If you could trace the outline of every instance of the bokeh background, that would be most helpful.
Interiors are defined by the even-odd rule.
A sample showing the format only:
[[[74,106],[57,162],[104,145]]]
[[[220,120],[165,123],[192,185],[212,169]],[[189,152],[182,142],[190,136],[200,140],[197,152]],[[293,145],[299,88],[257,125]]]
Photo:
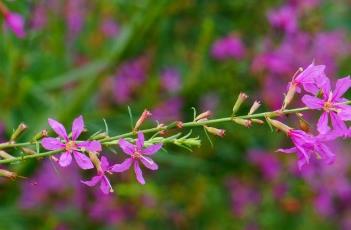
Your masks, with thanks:
[[[92,132],[104,129],[105,118],[113,135],[130,131],[128,105],[136,118],[146,107],[152,111],[154,121],[144,125],[150,128],[157,121],[163,122],[192,119],[192,106],[199,111],[212,110],[216,117],[230,115],[233,104],[239,92],[244,91],[250,96],[250,101],[261,100],[264,105],[259,111],[276,109],[280,107],[287,83],[298,68],[307,66],[313,61],[317,64],[325,64],[328,76],[334,79],[351,73],[350,56],[351,4],[350,0],[263,0],[177,0],[143,0],[137,1],[115,0],[13,0],[4,2],[10,10],[23,15],[26,21],[26,38],[19,39],[0,21],[0,106],[1,138],[4,142],[21,121],[30,127],[23,140],[28,139],[43,128],[48,128],[47,117],[57,118],[69,127],[72,119],[80,114],[84,115],[87,128]],[[166,146],[167,152],[162,151],[154,156],[160,167],[156,172],[145,172],[147,184],[143,186],[137,183],[132,172],[111,176],[115,191],[111,196],[103,196],[96,188],[89,188],[79,182],[81,178],[88,178],[91,174],[84,174],[73,165],[64,169],[47,160],[33,160],[1,167],[16,171],[29,179],[9,180],[0,178],[0,229],[244,229],[351,229],[351,214],[350,147],[347,140],[332,146],[337,155],[335,164],[327,167],[316,161],[300,172],[296,168],[296,157],[275,152],[277,148],[291,145],[282,134],[272,133],[266,125],[248,129],[227,123],[218,126],[227,130],[224,138],[212,137],[214,148],[206,139],[201,129],[193,132],[202,138],[202,146],[191,152],[176,146]],[[117,161],[123,158],[118,148],[117,154],[109,153]],[[298,121],[292,116],[290,125],[297,127]],[[248,112],[249,103],[242,108],[241,113]],[[317,120],[310,115],[311,125]]]

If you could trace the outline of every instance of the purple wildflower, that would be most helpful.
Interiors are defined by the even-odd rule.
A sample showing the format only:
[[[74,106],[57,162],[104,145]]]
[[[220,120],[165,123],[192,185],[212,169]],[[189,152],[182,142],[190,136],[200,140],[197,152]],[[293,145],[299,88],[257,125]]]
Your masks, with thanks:
[[[91,180],[87,181],[80,181],[90,187],[92,187],[96,185],[100,182],[100,187],[101,191],[105,194],[108,194],[109,192],[113,192],[113,189],[109,181],[109,180],[105,174],[110,172],[111,166],[110,168],[109,163],[106,157],[102,156],[101,158],[100,167],[98,170],[97,175],[93,177],[92,178]]]
[[[350,77],[344,77],[346,78],[339,79],[336,84],[335,90],[331,92],[329,80],[322,88],[323,95],[321,99],[315,96],[307,95],[303,96],[302,100],[305,105],[312,109],[323,109],[324,111],[321,116],[317,124],[317,128],[320,133],[323,134],[327,133],[330,129],[329,124],[329,116],[335,131],[342,135],[346,136],[348,133],[347,127],[344,121],[351,120],[351,106],[344,104],[339,104],[345,101],[345,98],[341,98],[351,86],[351,81]]]
[[[232,58],[237,59],[241,59],[245,56],[246,50],[245,46],[239,37],[238,37],[234,35],[230,35],[223,38],[219,39],[215,41],[212,47],[211,54],[214,59],[219,60],[231,59]]]
[[[138,137],[136,141],[136,146],[121,138],[118,143],[123,152],[130,156],[130,157],[120,164],[116,164],[112,166],[111,171],[114,172],[123,172],[129,169],[133,163],[134,169],[137,179],[140,184],[145,184],[145,181],[143,177],[139,162],[140,161],[148,168],[152,170],[157,170],[158,166],[153,160],[145,155],[152,155],[158,151],[159,151],[162,146],[162,143],[152,145],[148,147],[144,148],[144,136],[142,132],[138,132]]]
[[[290,6],[284,6],[279,9],[269,11],[267,16],[270,23],[273,27],[280,29],[287,33],[293,33],[297,31],[298,29],[298,17],[296,9]]]
[[[300,171],[305,164],[309,164],[310,157],[313,153],[317,159],[323,159],[327,164],[331,164],[335,161],[335,156],[324,142],[330,141],[330,140],[334,139],[334,135],[320,135],[316,137],[312,136],[313,135],[308,134],[301,130],[290,129],[287,134],[291,139],[295,147],[287,149],[278,149],[278,151],[286,153],[296,153],[298,158],[298,167]]]
[[[77,139],[84,130],[84,123],[83,118],[84,117],[80,116],[74,120],[72,126],[72,133],[71,140],[68,136],[66,130],[62,124],[53,119],[48,118],[48,123],[54,131],[61,139],[51,137],[43,138],[42,145],[45,149],[50,150],[62,150],[65,152],[60,156],[59,163],[60,167],[65,167],[71,164],[72,158],[72,153],[79,167],[83,169],[90,169],[94,167],[90,159],[85,154],[81,153],[87,150],[93,152],[97,152],[101,151],[101,146],[100,142],[96,141],[77,141]]]
[[[24,20],[22,16],[18,14],[10,12],[7,12],[4,16],[6,25],[15,33],[18,38],[24,38],[26,34],[25,35],[24,26]]]
[[[161,84],[162,88],[171,93],[175,93],[178,92],[181,87],[181,81],[179,72],[176,69],[168,68],[161,73]]]

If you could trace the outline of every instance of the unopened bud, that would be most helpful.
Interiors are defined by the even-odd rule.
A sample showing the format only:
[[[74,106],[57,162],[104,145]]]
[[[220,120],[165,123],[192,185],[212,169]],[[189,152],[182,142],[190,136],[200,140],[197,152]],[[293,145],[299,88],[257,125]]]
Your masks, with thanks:
[[[37,153],[34,151],[35,150],[29,148],[23,147],[22,150],[22,152],[28,155],[33,155]]]
[[[95,166],[98,172],[102,172],[103,171],[101,167],[101,163],[96,153],[92,152],[89,151],[88,154],[89,154],[89,158],[90,158],[92,162]]]
[[[258,101],[255,101],[251,107],[249,112],[248,115],[252,115],[261,105],[262,104]]]
[[[212,134],[215,135],[222,137],[225,135],[225,131],[224,129],[220,129],[212,127],[204,126],[207,131]]]
[[[294,97],[297,87],[296,83],[291,83],[287,93],[284,98],[284,100],[283,105],[281,110],[285,110],[287,106],[291,103]]]
[[[134,131],[137,131],[140,127],[145,121],[148,118],[152,115],[150,111],[149,113],[149,111],[145,109],[139,119],[138,119],[134,128]]]
[[[233,107],[232,113],[233,117],[236,113],[240,108],[240,107],[242,104],[248,97],[245,93],[240,93]]]
[[[212,114],[213,113],[209,110],[207,110],[207,111],[200,114],[195,118],[195,121],[198,121],[209,118]]]
[[[0,151],[0,157],[4,159],[13,159],[16,158],[6,152],[1,150]]]
[[[180,129],[184,127],[184,123],[181,121],[177,121],[176,123],[176,127]]]
[[[21,123],[14,132],[11,136],[10,140],[13,141],[14,141],[28,128],[27,125],[26,125],[23,123]]]
[[[291,129],[292,131],[292,128],[277,120],[269,119],[271,118],[267,117],[267,120],[271,125],[279,130],[283,131],[284,133],[288,134]]]
[[[252,119],[250,120],[254,123],[256,123],[260,125],[264,124],[264,121],[263,121],[259,119]]]
[[[165,127],[165,125],[161,123],[162,124],[158,124],[156,128],[161,129]],[[161,135],[165,135],[166,131],[165,133],[165,130],[160,130],[159,133]]]
[[[302,114],[301,113],[297,113],[296,116],[298,117],[299,125],[300,129],[308,133],[309,131],[310,133],[310,126],[306,120],[304,119]]]
[[[234,117],[233,120],[234,122],[240,125],[242,125],[246,127],[251,127],[252,123],[252,121],[250,120],[239,118]]]
[[[45,129],[36,134],[35,135],[32,140],[35,141],[42,139],[43,137],[47,137],[48,135],[48,131]]]
[[[9,170],[0,169],[0,176],[5,177],[12,179],[14,179],[18,176],[17,175],[15,172],[7,171]]]

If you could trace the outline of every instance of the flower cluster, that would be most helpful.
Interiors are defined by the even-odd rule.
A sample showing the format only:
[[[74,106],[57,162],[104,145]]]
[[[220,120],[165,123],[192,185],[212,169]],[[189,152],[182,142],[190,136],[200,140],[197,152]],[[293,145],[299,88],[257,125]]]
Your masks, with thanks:
[[[114,191],[108,179],[107,174],[123,172],[130,168],[133,163],[133,165],[137,180],[141,184],[145,184],[145,183],[139,163],[139,161],[146,167],[152,170],[158,170],[158,165],[153,160],[145,155],[152,155],[161,149],[163,143],[154,144],[144,148],[144,134],[139,131],[135,146],[124,139],[119,139],[118,144],[125,154],[126,153],[130,157],[120,164],[110,165],[107,158],[104,156],[98,157],[102,150],[101,142],[94,140],[77,141],[77,140],[84,130],[84,123],[83,118],[81,115],[73,121],[71,134],[68,135],[63,125],[54,119],[48,119],[49,125],[58,136],[58,138],[48,137],[43,138],[41,144],[45,149],[63,152],[58,160],[54,157],[58,162],[61,167],[66,167],[71,164],[73,156],[78,166],[84,170],[91,169],[95,167],[98,174],[88,181],[83,181],[81,182],[91,187],[100,183],[100,188],[103,193],[107,194]]]
[[[347,137],[350,132],[344,121],[351,120],[351,106],[346,104],[347,100],[343,96],[351,86],[351,80],[349,76],[338,80],[334,91],[331,90],[330,81],[324,72],[325,66],[312,63],[304,70],[294,76],[288,87],[288,91],[284,99],[283,110],[291,103],[296,92],[301,93],[302,88],[307,94],[302,97],[302,101],[310,110],[324,110],[317,124],[318,135],[314,135],[303,130],[294,129],[276,120],[268,119],[271,125],[286,133],[290,138],[295,147],[288,149],[279,149],[279,151],[286,153],[296,153],[298,158],[298,166],[300,170],[304,165],[309,163],[311,156],[324,160],[328,164],[334,163],[335,155],[329,148],[326,143],[342,136]],[[333,128],[329,127],[329,116]]]

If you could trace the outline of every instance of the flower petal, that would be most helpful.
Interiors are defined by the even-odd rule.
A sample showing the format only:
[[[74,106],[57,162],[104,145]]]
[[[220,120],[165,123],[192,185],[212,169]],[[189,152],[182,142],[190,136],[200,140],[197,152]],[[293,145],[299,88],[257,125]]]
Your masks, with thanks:
[[[138,132],[138,137],[136,141],[136,146],[138,147],[139,151],[143,148],[144,144],[144,134],[142,132]]]
[[[317,146],[316,149],[324,160],[325,160],[327,164],[331,164],[334,163],[335,159],[335,155],[325,144],[321,144]]]
[[[158,166],[151,158],[143,156],[141,159],[140,159],[143,164],[148,168],[152,170],[157,170],[158,168]]]
[[[330,131],[330,129],[328,125],[328,121],[329,121],[328,117],[328,113],[327,112],[323,112],[321,116],[318,121],[317,125],[317,129],[320,134],[325,134]]]
[[[343,120],[346,121],[350,121],[351,119],[351,106],[349,105],[339,105],[338,108],[340,108],[342,110],[339,114],[338,112],[338,116]]]
[[[347,135],[348,129],[345,123],[340,118],[336,113],[332,112],[330,112],[331,119],[332,123],[334,129],[342,135]]]
[[[67,141],[68,139],[68,137],[65,129],[63,125],[57,121],[53,119],[49,118],[48,121],[49,124],[56,134]]]
[[[77,143],[77,146],[80,148],[84,148],[89,151],[94,152],[98,152],[102,151],[102,147],[100,142],[98,141],[83,141],[79,143]]]
[[[61,155],[59,159],[59,164],[61,167],[65,167],[71,164],[72,158],[71,154],[68,152],[66,152],[62,154]]]
[[[114,172],[123,172],[129,169],[132,163],[133,163],[133,159],[131,158],[129,158],[125,160],[120,164],[115,164],[111,167],[111,171]]]
[[[139,165],[138,161],[134,161],[134,169],[136,176],[137,181],[141,184],[145,184],[145,180],[144,180],[142,172]]]
[[[92,169],[94,166],[89,157],[88,158],[85,154],[75,151],[74,150],[73,154],[76,161],[76,162],[81,169]]]
[[[125,153],[129,155],[132,155],[133,154],[135,150],[135,146],[124,139],[122,138],[123,139],[119,139],[118,143],[120,147],[123,151]]]
[[[107,158],[104,156],[102,156],[100,161],[101,167],[103,171],[107,171],[109,167],[109,163]]]
[[[102,178],[102,176],[95,176],[93,177],[92,178],[92,179],[88,181],[83,181],[81,180],[82,183],[87,185],[88,186],[92,187],[96,185]]]
[[[346,92],[351,86],[351,80],[349,76],[342,78],[338,80],[337,80],[335,89],[333,93],[333,100],[337,99],[343,96]]]
[[[112,191],[112,188],[110,186],[110,182],[109,182],[107,177],[106,176],[102,176],[102,179],[100,185],[100,190],[105,194],[109,194],[111,188]]]
[[[293,148],[283,149],[282,148],[277,150],[277,151],[289,154],[292,153],[296,153],[296,147],[291,147]]]
[[[83,131],[84,129],[84,121],[82,115],[81,115],[75,119],[72,124],[72,140],[76,140],[80,135]]]
[[[308,107],[312,109],[318,109],[322,108],[324,103],[323,100],[320,99],[310,95],[304,95],[302,98],[302,102]]]
[[[55,138],[49,137],[45,138],[43,138],[41,142],[42,146],[47,150],[53,150],[64,149],[65,145],[59,140]]]
[[[142,150],[142,154],[148,155],[152,155],[157,152],[162,148],[162,143],[158,143],[160,144],[155,144],[148,147]]]

